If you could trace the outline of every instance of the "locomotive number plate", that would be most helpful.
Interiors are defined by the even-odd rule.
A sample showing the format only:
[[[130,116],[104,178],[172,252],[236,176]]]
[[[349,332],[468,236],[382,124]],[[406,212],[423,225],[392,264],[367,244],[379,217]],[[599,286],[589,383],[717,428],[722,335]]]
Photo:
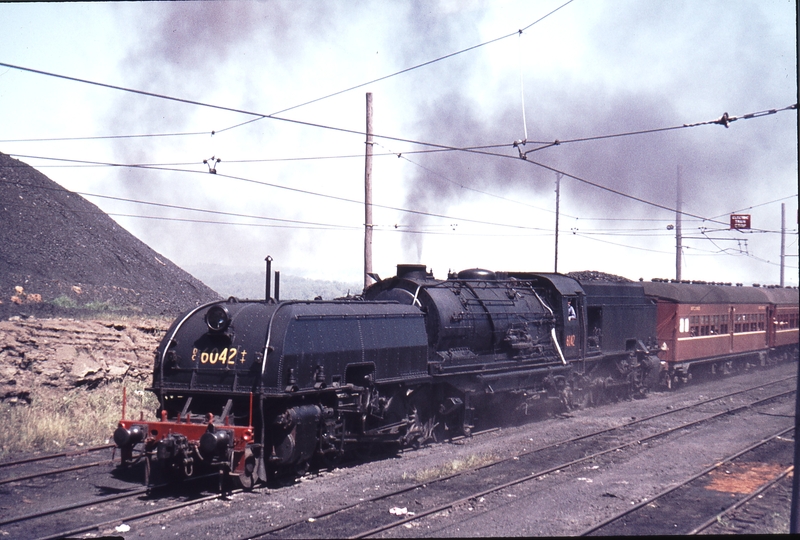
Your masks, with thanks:
[[[247,351],[243,350],[241,352],[235,347],[230,347],[219,350],[215,348],[211,350],[200,350],[194,347],[191,360],[195,362],[199,361],[201,364],[224,365],[235,365],[237,360],[244,364]]]

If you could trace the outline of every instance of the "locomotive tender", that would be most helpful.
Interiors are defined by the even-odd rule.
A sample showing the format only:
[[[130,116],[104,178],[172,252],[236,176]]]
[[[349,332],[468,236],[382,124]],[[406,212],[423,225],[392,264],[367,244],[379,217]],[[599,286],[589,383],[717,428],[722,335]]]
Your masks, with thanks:
[[[202,468],[215,468],[233,475],[245,489],[267,479],[269,471],[303,469],[314,457],[332,463],[349,451],[384,446],[411,446],[471,432],[477,418],[493,409],[503,412],[547,400],[559,401],[566,407],[587,404],[610,393],[637,397],[659,381],[669,385],[688,379],[692,370],[704,367],[727,372],[736,360],[763,364],[771,358],[798,358],[798,290],[663,283],[582,283],[563,274],[466,270],[437,281],[424,265],[397,265],[397,276],[373,284],[357,299],[327,301],[227,300],[196,307],[174,322],[157,348],[151,389],[161,403],[155,420],[126,420],[125,411],[113,438],[121,449],[123,466],[135,461],[133,449],[143,447],[148,473],[153,465],[169,478],[190,476]]]

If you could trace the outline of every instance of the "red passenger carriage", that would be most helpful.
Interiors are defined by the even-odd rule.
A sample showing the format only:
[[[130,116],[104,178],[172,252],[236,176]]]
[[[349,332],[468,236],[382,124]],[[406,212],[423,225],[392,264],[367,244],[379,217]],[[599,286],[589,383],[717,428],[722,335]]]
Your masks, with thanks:
[[[668,385],[691,378],[691,372],[704,367],[715,373],[719,370],[726,372],[739,366],[764,365],[769,362],[798,356],[798,289],[750,287],[710,284],[693,284],[655,281],[644,284],[645,294],[655,299],[657,304],[657,335],[662,351],[659,355],[663,363],[664,376]]]

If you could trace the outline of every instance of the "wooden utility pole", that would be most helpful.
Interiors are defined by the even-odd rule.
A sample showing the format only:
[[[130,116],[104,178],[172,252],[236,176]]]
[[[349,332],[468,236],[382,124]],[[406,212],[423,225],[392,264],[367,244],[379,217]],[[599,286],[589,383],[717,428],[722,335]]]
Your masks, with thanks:
[[[556,210],[555,233],[555,253],[554,272],[558,274],[558,253],[559,231],[559,218],[560,196],[560,181],[563,175],[560,173],[556,173]]]
[[[676,279],[679,283],[682,278],[682,236],[681,229],[682,207],[681,167],[678,164],[677,171],[677,193],[676,216]]]
[[[372,93],[366,93],[366,138],[365,161],[365,230],[364,253],[364,290],[370,285],[372,280],[370,276],[372,272],[372,234],[373,230],[372,213],[372,163],[373,143],[372,120],[373,109],[372,108]]]
[[[780,256],[780,288],[785,286],[784,274],[785,270],[785,232],[786,234],[785,225],[785,203],[781,203],[781,233]]]

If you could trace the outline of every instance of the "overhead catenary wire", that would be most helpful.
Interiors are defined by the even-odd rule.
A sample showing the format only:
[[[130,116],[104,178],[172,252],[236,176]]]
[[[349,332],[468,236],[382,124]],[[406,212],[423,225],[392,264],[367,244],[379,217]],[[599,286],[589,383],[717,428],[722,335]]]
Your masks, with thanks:
[[[373,203],[374,207],[407,213],[456,221],[524,230],[547,230],[545,229],[521,225],[493,222],[471,218],[450,216],[447,215]],[[218,178],[225,178],[304,194],[311,195],[344,202],[363,205],[363,201],[335,195],[321,193],[303,189],[242,177],[220,173],[213,175]],[[116,164],[108,163],[108,165],[123,168],[127,167],[141,169],[208,175],[207,171],[161,167],[155,167],[136,165]],[[39,159],[63,159],[61,158],[45,158],[39,157]],[[17,153],[12,156],[20,157]],[[37,157],[35,156],[20,156],[24,157]]]
[[[241,213],[201,208],[108,195],[79,191],[70,192],[83,197],[96,198],[183,211],[198,212],[222,216],[252,219],[282,223],[288,227],[297,228],[306,228],[339,229],[361,231],[361,226],[288,219]],[[630,237],[643,236],[670,236],[671,234],[659,229],[600,229],[590,230],[573,228],[572,231],[582,236],[601,234],[607,236],[617,235]],[[186,221],[217,224],[251,226],[270,226],[263,224],[251,224],[239,222],[225,222],[205,220],[197,220],[164,216],[148,216],[136,214],[109,212],[108,215],[134,218],[155,219],[162,219],[166,221]],[[443,234],[439,231],[412,229],[397,224],[391,225],[375,224],[376,229],[419,234]],[[60,192],[64,188],[48,187],[35,184],[22,183],[18,181],[0,180],[0,183],[4,183]],[[509,233],[497,234],[471,233],[464,233],[463,236],[507,237]],[[537,229],[533,229],[541,232],[532,236],[544,236],[553,234],[547,229]],[[633,234],[636,232],[658,232],[661,234]],[[451,223],[441,227],[454,228]],[[528,237],[532,235],[526,234],[514,236]]]
[[[796,194],[783,197],[762,203],[739,209],[716,216],[710,219],[715,219],[723,217],[727,215],[740,213],[746,211],[751,210],[763,206],[783,201],[789,199],[797,198],[799,194],[795,193]]]
[[[149,219],[155,220],[224,225],[321,230],[342,230],[361,231],[361,227],[282,219],[195,208],[130,199],[120,197],[80,192],[72,192],[78,195],[111,199],[128,202],[185,210],[240,217],[276,221],[281,224],[257,224],[237,222],[224,222],[213,220],[205,220],[159,216],[147,216],[136,214],[108,213],[109,216]],[[604,240],[594,237],[592,232],[580,231],[573,228],[572,235],[621,247],[658,253],[667,252]],[[718,250],[709,254],[744,255],[764,263],[772,265],[778,264],[746,252],[722,248],[713,243],[713,239],[706,237]],[[400,230],[397,225],[388,227],[380,226],[381,230],[399,232],[411,234],[453,234],[448,232],[424,231],[408,229]],[[520,227],[524,229],[542,231],[535,236],[548,236],[552,234],[551,230],[531,227]],[[476,237],[501,236],[488,234],[474,234],[466,233],[458,236]],[[27,184],[41,189],[62,190],[63,188],[48,188],[43,186]],[[19,181],[0,180],[0,183],[4,183],[20,185]],[[685,246],[685,248],[700,251],[705,250]],[[532,236],[516,234],[512,236]],[[506,232],[502,236],[509,236]],[[439,215],[436,217],[447,217]],[[456,220],[460,218],[451,218]]]
[[[796,109],[796,104],[780,109],[771,109],[754,113],[750,113],[739,116],[731,116],[726,113],[719,119],[702,122],[698,122],[677,126],[617,134],[583,138],[564,141],[556,141],[524,153],[518,147],[519,145],[515,143],[511,145],[517,147],[519,154],[525,161],[564,175],[597,188],[605,190],[620,196],[626,197],[639,202],[670,211],[674,211],[667,206],[656,203],[637,197],[628,194],[564,172],[548,166],[542,163],[528,159],[528,153],[548,147],[567,143],[587,141],[613,137],[637,135],[675,129],[686,128],[714,124],[724,125],[727,128],[731,122],[741,119],[757,118],[782,111]],[[376,135],[377,137],[433,147],[438,151],[462,151],[488,155],[492,155],[505,158],[513,158],[514,156],[486,151],[487,145],[482,148],[476,147],[462,148],[410,140],[397,137],[392,137]],[[353,130],[347,130],[335,127],[274,117],[274,119],[283,120],[300,124],[328,129],[334,129],[338,131],[361,134],[361,132]],[[724,223],[686,212],[682,212],[682,214],[694,218],[723,224]],[[416,211],[410,212],[424,215],[430,215],[438,217],[443,217],[440,215]],[[179,100],[189,103],[201,104],[201,103],[184,100]],[[393,209],[403,211],[409,211],[410,210],[393,208]],[[495,149],[501,145],[491,145]],[[103,86],[111,86],[100,83]],[[146,93],[148,96],[153,94]],[[74,80],[78,79],[68,78]],[[317,193],[309,192],[313,194]]]
[[[746,256],[759,262],[775,266],[780,266],[780,264],[761,258],[750,253],[738,252],[733,252],[717,246],[718,250],[713,252],[699,248],[684,245],[682,249],[698,252],[697,255],[701,255],[704,253],[708,256],[718,255],[741,256]],[[674,251],[669,251],[657,250],[649,248],[605,240],[587,235],[574,231],[573,235],[592,241],[616,246],[625,248],[668,255],[674,254]],[[798,268],[797,266],[784,266],[787,268]]]
[[[17,158],[38,159],[100,165],[122,168],[129,168],[198,174],[197,173],[207,174],[207,171],[137,164],[129,164],[106,162],[96,162],[92,161],[19,154],[9,154]],[[218,173],[216,176],[260,185],[342,201],[362,205],[363,201],[334,195],[326,194],[238,176]],[[377,208],[381,208],[429,217],[435,217],[466,222],[512,228],[541,230],[521,225],[504,224],[469,218],[449,216],[448,215],[409,209],[386,205],[372,204]],[[675,210],[667,206],[652,202],[606,187],[537,162],[526,160],[526,163],[535,164],[545,168],[607,191],[645,203],[674,213]],[[681,214],[703,221],[727,225],[726,222],[717,221],[687,212],[682,210]],[[495,155],[508,158],[513,156],[489,153],[489,155]]]
[[[407,156],[402,153],[394,152],[379,143],[374,143],[386,149],[389,154],[394,155],[417,167],[430,173],[443,181],[456,186],[462,189],[501,200],[507,202],[524,206],[548,213],[554,213],[553,210],[526,203],[517,199],[513,199],[468,186],[451,179],[447,176],[408,158]],[[485,145],[477,148],[487,148]],[[567,216],[573,218],[577,218],[577,216]]]
[[[311,104],[397,76],[503,40],[521,33],[555,13],[572,2],[574,0],[568,0],[567,2],[519,30],[510,33],[410,67],[366,82],[362,83],[268,114],[255,112],[233,107],[229,107],[176,97],[154,92],[140,90],[68,76],[1,62],[1,66],[37,74],[50,76],[68,80],[131,93],[193,105],[257,117],[251,120],[210,132],[211,136],[229,130],[266,118],[302,123],[302,122],[281,118],[275,115],[287,112]]]
[[[526,160],[528,154],[560,145],[601,140],[622,137],[657,133],[710,125],[723,125],[727,128],[729,124],[736,120],[757,118],[785,111],[797,110],[798,105],[797,103],[781,108],[775,108],[746,114],[738,116],[729,116],[727,111],[718,119],[658,128],[647,129],[634,131],[578,138],[562,140],[558,139],[544,143],[533,143],[542,145],[525,152],[522,151],[523,141],[515,141],[512,145],[518,149],[519,157]]]
[[[197,219],[168,216],[156,216],[116,212],[92,211],[83,211],[71,209],[72,212],[80,213],[103,214],[111,216],[156,220],[239,226],[249,226],[283,228],[297,228],[315,230],[337,230],[362,232],[362,225],[347,225],[294,220],[264,216],[168,204],[86,192],[74,191],[67,192],[84,197],[107,199],[149,206],[161,207],[176,210],[206,213],[217,215],[280,222],[276,224],[253,223]],[[410,229],[396,224],[392,225],[375,224],[376,229],[393,232],[417,234],[445,234],[440,231]],[[543,236],[550,234],[547,229],[534,229],[542,232],[534,234],[505,233],[499,234],[475,233],[464,233],[459,236],[500,237],[506,238],[510,236],[522,237]],[[64,191],[63,188],[49,187],[36,184],[27,184],[16,181],[0,180],[0,184],[5,183],[45,190]],[[26,200],[12,200],[10,204],[27,205]]]
[[[0,66],[38,74],[102,87],[187,104],[270,119],[305,126],[362,136],[366,134],[362,131],[281,117],[271,114],[260,113],[237,108],[213,104],[146,91],[98,82],[6,63],[0,61]],[[735,120],[756,118],[788,110],[797,110],[797,103],[787,107],[771,109],[737,116],[729,116],[727,112],[719,119],[663,128],[618,134],[583,138],[564,141],[556,140],[538,148],[523,153],[517,141],[509,145],[518,149],[521,158],[526,159],[528,153],[552,146],[568,143],[589,141],[598,139],[649,133],[702,126],[713,124],[719,124],[727,126]],[[472,148],[463,148],[447,145],[418,141],[385,135],[373,134],[373,137],[390,140],[449,150],[482,153],[486,153]],[[501,157],[512,157],[504,154]],[[212,135],[217,132],[211,131]]]
[[[256,118],[215,131],[219,133],[230,130],[278,114],[280,114],[336,96],[379,82],[422,68],[459,55],[506,39],[516,35],[521,35],[525,31],[554,14],[574,1],[575,0],[569,0],[521,29],[476,45],[471,46],[401,70],[366,82],[362,83],[289,107],[282,109],[261,118]]]
[[[528,158],[528,153],[545,147],[538,148],[523,153],[518,142],[514,142],[510,146],[517,148],[521,159],[526,162],[565,176],[594,187],[629,199],[674,213],[676,210],[665,205],[647,200],[588,180],[533,160]],[[457,147],[433,143],[429,143],[373,134],[373,137],[433,147],[443,150],[459,151],[491,156],[508,159],[517,159],[517,156],[487,151],[487,148],[495,148],[500,147],[495,145],[472,147]],[[626,136],[714,124],[719,123],[719,119],[714,121],[700,122],[678,126],[594,137],[575,139],[566,142],[575,142],[622,136]],[[336,130],[355,134],[364,135],[362,131],[352,130],[293,120],[270,117],[280,120],[284,120],[309,126],[313,126]],[[681,211],[682,215],[712,222],[725,224],[717,220],[707,218],[689,212]],[[788,110],[796,110],[797,103],[780,109],[770,109],[767,113],[772,114]],[[744,118],[757,118],[765,115],[758,113],[749,113],[738,117],[728,117],[728,124],[731,118],[737,119]],[[17,156],[37,158],[37,156],[26,156],[19,154],[12,154]],[[550,146],[564,144],[558,140]],[[67,162],[78,160],[62,160]],[[113,166],[123,166],[118,163]]]

